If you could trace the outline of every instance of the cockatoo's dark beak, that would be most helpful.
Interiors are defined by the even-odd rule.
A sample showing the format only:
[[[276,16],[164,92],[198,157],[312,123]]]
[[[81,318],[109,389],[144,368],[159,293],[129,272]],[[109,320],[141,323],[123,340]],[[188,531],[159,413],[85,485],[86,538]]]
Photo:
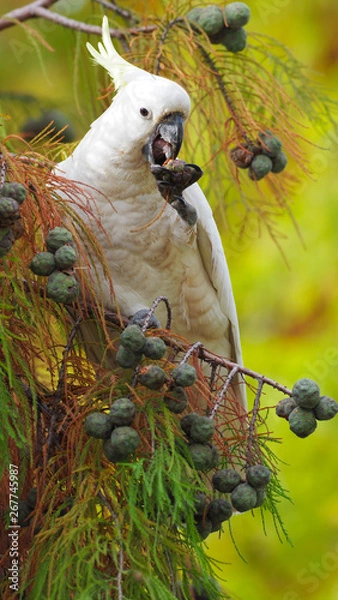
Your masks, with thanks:
[[[184,120],[181,113],[171,113],[162,119],[158,124],[147,142],[143,148],[143,151],[148,161],[153,164],[163,165],[167,160],[176,158],[180,150],[183,140],[184,124]]]

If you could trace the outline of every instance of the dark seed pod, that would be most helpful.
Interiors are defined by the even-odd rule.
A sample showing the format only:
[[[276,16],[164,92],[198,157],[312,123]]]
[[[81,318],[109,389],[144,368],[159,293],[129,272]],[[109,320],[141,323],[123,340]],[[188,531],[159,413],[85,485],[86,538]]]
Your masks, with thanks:
[[[190,438],[195,442],[201,443],[205,443],[210,441],[214,433],[215,429],[214,424],[212,420],[205,416],[195,414],[197,415],[192,422],[189,434]]]
[[[233,508],[229,501],[222,499],[218,498],[211,501],[207,508],[207,518],[211,520],[212,523],[221,523],[227,520],[231,517],[233,512]]]
[[[165,342],[159,337],[147,337],[144,345],[142,351],[145,356],[153,360],[159,360],[163,358],[166,352],[167,348]]]
[[[196,413],[190,413],[181,418],[180,423],[181,428],[189,438],[190,436],[192,426],[195,420],[199,421],[198,420],[200,415]]]
[[[142,328],[148,316],[149,310],[147,309],[141,309],[134,314],[130,320],[130,324],[135,324]],[[147,329],[160,329],[161,327],[160,323],[156,317],[152,313]]]
[[[197,24],[208,35],[213,35],[218,33],[224,26],[224,19],[222,10],[218,6],[214,5],[209,5],[203,8],[195,8],[188,12],[186,16],[189,22],[193,24]]]
[[[183,412],[187,408],[188,402],[188,398],[187,394],[183,388],[178,386],[174,386],[166,393],[163,399],[164,404],[165,404],[169,411],[175,414],[179,414]]]
[[[329,397],[325,396],[321,396],[319,401],[313,410],[315,418],[318,420],[329,420],[333,418],[338,412],[338,403],[333,399]]]
[[[28,527],[30,523],[29,515],[31,514],[32,510],[28,505],[26,501],[24,500],[19,500],[18,505],[18,524],[22,527]]]
[[[272,168],[272,159],[267,156],[263,154],[258,154],[253,158],[248,174],[250,179],[258,181],[260,180],[270,172]]]
[[[115,463],[127,461],[130,457],[130,455],[134,453],[140,444],[140,437],[136,430],[127,426],[123,426],[114,429],[109,439],[105,440],[103,443],[103,451],[108,460]]]
[[[37,491],[35,487],[29,491],[29,492],[25,500],[28,507],[32,510],[35,508],[37,500]]]
[[[104,413],[94,412],[87,416],[84,423],[84,427],[87,434],[92,437],[100,439],[105,439],[109,437],[112,431],[113,427],[108,415]]]
[[[251,164],[254,157],[254,152],[249,148],[247,144],[243,144],[234,148],[230,151],[230,157],[237,167],[243,169],[249,168]]]
[[[133,324],[127,326],[125,330],[121,333],[120,338],[120,344],[124,347],[136,353],[142,352],[146,340],[145,336],[138,325]]]
[[[269,468],[264,465],[258,465],[254,465],[249,467],[246,471],[246,477],[247,481],[252,487],[257,488],[261,488],[266,486],[270,481],[271,476],[271,472]]]
[[[317,426],[317,422],[313,410],[309,409],[305,409],[298,406],[290,413],[288,421],[290,428],[297,436],[301,438],[305,438],[314,432]]]
[[[68,244],[73,244],[73,237],[70,231],[63,227],[55,227],[54,229],[50,230],[47,236],[46,240],[47,250],[54,253],[62,246]]]
[[[252,486],[247,483],[240,483],[231,493],[231,502],[236,511],[243,512],[254,508],[257,502],[257,492]]]
[[[14,235],[11,229],[7,227],[8,228],[0,228],[0,257],[2,257],[6,255],[11,249],[14,243]]]
[[[56,302],[61,303],[67,304],[72,302],[76,299],[79,294],[80,290],[78,282],[74,276],[65,274],[65,273],[59,271],[55,271],[48,277],[47,288],[47,296]]]
[[[123,397],[116,400],[112,405],[110,409],[109,418],[111,424],[115,426],[120,426],[131,425],[134,420],[136,412],[136,408],[134,403],[128,398]]]
[[[148,388],[153,390],[157,390],[161,388],[167,380],[167,376],[164,370],[160,367],[156,365],[149,365],[151,366],[142,367],[138,375],[138,382]]]
[[[32,260],[29,266],[33,273],[39,276],[48,276],[52,274],[56,269],[56,263],[55,258],[53,253],[49,252],[40,252],[35,255]]]
[[[25,199],[27,194],[26,189],[22,184],[15,182],[9,182],[4,184],[0,190],[0,194],[1,196],[14,199],[20,206]]]
[[[287,419],[292,411],[297,405],[293,398],[289,397],[287,397],[278,402],[278,403],[276,407],[276,413],[279,417]]]
[[[116,354],[116,361],[118,365],[122,368],[135,368],[140,362],[142,358],[142,353],[136,353],[129,349],[121,345],[120,346]]]
[[[172,376],[177,386],[186,387],[193,385],[197,378],[196,369],[191,365],[185,363],[176,367],[175,367],[172,373]]]
[[[212,478],[212,482],[214,489],[223,493],[228,493],[232,491],[241,481],[241,477],[239,473],[234,469],[225,469],[219,470],[215,472]]]
[[[59,248],[55,253],[55,261],[58,269],[63,270],[72,269],[76,261],[77,257],[75,249],[71,246],[65,245]]]
[[[12,198],[0,197],[0,224],[3,226],[9,225],[13,223],[20,217],[19,212],[19,205],[17,201]]]
[[[197,516],[203,516],[205,512],[206,506],[206,494],[203,492],[198,492],[195,496],[194,503],[194,514]]]
[[[312,409],[317,405],[320,399],[320,389],[317,383],[310,379],[306,378],[302,378],[295,383],[292,389],[292,397],[296,404],[302,408]]]

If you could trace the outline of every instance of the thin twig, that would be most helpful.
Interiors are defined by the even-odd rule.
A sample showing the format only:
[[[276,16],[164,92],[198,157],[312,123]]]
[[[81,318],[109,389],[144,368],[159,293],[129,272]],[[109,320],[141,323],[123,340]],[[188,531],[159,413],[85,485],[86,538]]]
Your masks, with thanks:
[[[210,67],[216,79],[219,88],[230,113],[235,123],[239,129],[243,138],[244,138],[247,143],[250,143],[250,139],[243,127],[240,120],[237,116],[232,100],[225,86],[222,76],[219,71],[214,61],[210,56],[206,50],[199,44],[199,48],[202,55],[206,64]]]
[[[64,383],[66,374],[66,370],[68,355],[72,347],[73,342],[76,335],[79,327],[83,320],[82,316],[79,316],[74,324],[67,341],[63,354],[62,365],[59,374],[59,378],[57,387],[55,392],[54,399],[54,404],[58,403],[63,393]]]
[[[142,328],[142,331],[146,331],[150,323],[152,317],[156,309],[160,302],[164,302],[166,306],[167,310],[167,321],[165,329],[169,330],[171,326],[172,317],[172,313],[170,304],[168,298],[164,296],[159,296],[153,303],[148,313]]]
[[[1,167],[0,168],[0,186],[1,188],[4,184],[6,179],[6,175],[7,167],[6,161],[2,154],[0,154]]]
[[[181,365],[185,364],[190,357],[194,352],[196,350],[201,348],[202,350],[203,346],[203,343],[201,342],[196,342],[191,346],[185,354],[183,358],[180,363],[180,365]]]
[[[134,15],[129,11],[116,5],[115,3],[107,0],[96,0],[94,1],[98,3],[109,10],[111,10],[126,20],[130,22],[135,21],[133,22],[137,22],[136,16]]]
[[[155,67],[155,74],[158,74],[160,69],[160,65],[163,52],[163,47],[170,30],[177,24],[185,21],[180,17],[172,20],[168,23],[163,32],[159,41],[159,52],[156,60]]]
[[[212,420],[214,419],[221,404],[223,400],[224,395],[225,395],[234,376],[239,372],[240,366],[236,364],[231,370],[228,375],[226,380],[220,392],[217,400],[209,416],[209,419]]]
[[[255,426],[259,410],[262,391],[264,385],[264,381],[260,380],[255,398],[254,403],[252,414],[248,430],[247,454],[246,466],[247,468],[250,466],[251,462],[252,449],[254,432],[255,432]]]
[[[16,25],[18,21],[23,22],[33,18],[43,18],[53,22],[66,28],[91,34],[102,36],[102,30],[101,26],[93,25],[72,19],[58,13],[50,11],[47,7],[53,4],[57,0],[38,0],[24,7],[9,12],[0,19],[0,31],[9,27]],[[158,28],[155,26],[141,26],[143,27],[133,28],[123,31],[119,29],[110,29],[110,35],[115,38],[123,40],[129,35],[150,34]]]

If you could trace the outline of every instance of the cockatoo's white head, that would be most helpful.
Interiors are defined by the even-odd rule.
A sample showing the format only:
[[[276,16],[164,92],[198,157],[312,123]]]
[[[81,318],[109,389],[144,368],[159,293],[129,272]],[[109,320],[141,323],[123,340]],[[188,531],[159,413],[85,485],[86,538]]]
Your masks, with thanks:
[[[97,44],[99,51],[95,50],[91,44],[87,43],[87,48],[97,63],[104,67],[112,78],[117,92],[113,104],[123,119],[125,134],[131,143],[135,139],[141,145],[144,155],[150,163],[163,164],[168,158],[176,158],[180,149],[183,138],[183,125],[190,112],[190,102],[189,97],[185,90],[176,83],[165,78],[151,74],[131,64],[120,56],[112,44],[107,16],[103,17],[102,33],[102,43]]]

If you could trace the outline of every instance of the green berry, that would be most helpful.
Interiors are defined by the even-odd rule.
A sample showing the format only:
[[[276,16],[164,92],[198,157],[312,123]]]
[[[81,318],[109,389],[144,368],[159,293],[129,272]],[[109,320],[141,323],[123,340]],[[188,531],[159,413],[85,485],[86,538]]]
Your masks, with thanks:
[[[338,403],[333,399],[329,397],[325,396],[321,396],[319,401],[313,410],[315,418],[318,420],[328,420],[333,418],[338,412]]]
[[[273,134],[270,130],[266,130],[259,133],[257,140],[261,147],[262,154],[269,156],[267,157],[273,158],[278,156],[282,149],[282,144],[278,137]]]
[[[276,413],[279,417],[287,419],[292,411],[297,405],[293,398],[287,397],[278,402],[278,403],[276,407]]]
[[[120,344],[126,348],[131,350],[136,353],[142,352],[146,340],[145,336],[138,325],[134,324],[127,326],[125,330],[121,333],[120,338]]]
[[[73,247],[68,245],[64,245],[59,248],[55,253],[55,260],[58,270],[65,270],[73,268],[77,258],[76,252]]]
[[[298,406],[304,408],[311,409],[315,407],[318,403],[320,399],[320,389],[317,383],[310,379],[306,378],[302,378],[296,382],[292,389],[292,397]]]
[[[195,382],[197,377],[196,370],[193,366],[186,363],[178,366],[173,369],[172,375],[176,385],[183,387],[187,387],[193,385]]]
[[[0,195],[5,197],[14,199],[20,206],[25,199],[27,194],[26,189],[22,184],[15,182],[10,182],[4,184],[0,190]]]
[[[305,438],[314,432],[317,426],[317,422],[314,414],[312,410],[302,408],[298,406],[290,413],[288,421],[291,431],[301,438]]]
[[[204,540],[209,536],[212,531],[212,523],[209,519],[205,518],[199,518],[197,519],[196,520],[196,527],[199,533],[202,540]]]
[[[33,273],[39,276],[48,276],[52,274],[56,269],[56,264],[54,254],[50,252],[40,252],[35,255],[29,265],[29,267]]]
[[[152,365],[144,367],[140,370],[138,376],[138,382],[150,389],[155,390],[159,390],[164,384],[167,380],[167,376],[164,370],[160,367],[156,365]]]
[[[228,493],[232,491],[241,481],[241,477],[237,470],[230,469],[225,469],[219,470],[215,472],[212,478],[212,482],[214,489],[223,493]]]
[[[142,351],[145,356],[153,360],[159,360],[163,358],[166,352],[167,348],[165,342],[161,338],[157,337],[148,337],[145,341]]]
[[[257,500],[257,492],[252,486],[247,483],[240,483],[231,493],[231,502],[236,511],[243,512],[249,510],[255,507]]]
[[[6,227],[8,228],[0,228],[0,257],[2,257],[6,255],[11,249],[14,243],[14,236],[13,232],[10,228]]]
[[[196,414],[196,415],[191,425],[189,436],[194,442],[203,443],[209,442],[213,435],[215,430],[213,421],[208,418],[208,417]]]
[[[0,223],[8,222],[12,222],[16,221],[19,217],[19,205],[17,201],[12,198],[0,197]]]
[[[230,29],[225,29],[220,33],[221,38],[218,43],[222,43],[228,51],[232,53],[236,53],[240,52],[244,50],[247,44],[247,34],[244,28],[234,30]]]
[[[212,467],[210,468],[215,468],[219,465],[220,459],[220,455],[218,450],[215,445],[211,445],[212,461]]]
[[[254,157],[248,172],[250,179],[258,181],[260,180],[270,172],[272,168],[272,160],[267,156],[263,154],[259,154]]]
[[[73,244],[73,237],[70,231],[63,227],[55,227],[54,229],[50,230],[46,238],[47,251],[55,253],[61,246],[68,244]]]
[[[165,404],[169,411],[175,414],[179,414],[183,412],[187,408],[188,402],[188,398],[187,394],[183,388],[178,386],[174,386],[167,392],[163,399],[164,404]]]
[[[87,416],[84,423],[84,427],[87,434],[92,437],[100,439],[105,439],[109,437],[112,431],[112,424],[108,415],[104,413],[94,412]]]
[[[191,458],[194,466],[197,470],[208,471],[214,466],[215,459],[213,451],[211,446],[207,444],[193,443],[188,447]]]
[[[250,18],[250,9],[245,3],[239,2],[234,2],[225,6],[224,11],[226,23],[228,27],[235,30],[240,28],[246,25]]]
[[[191,429],[193,424],[195,420],[199,421],[198,420],[200,416],[196,413],[190,413],[181,418],[180,422],[180,426],[187,436],[190,437]]]
[[[257,496],[257,500],[255,505],[254,508],[256,508],[262,505],[265,501],[266,497],[266,493],[264,488],[260,488],[256,489]]]
[[[202,15],[204,8],[200,7],[195,7],[186,14],[186,19],[187,19],[189,23],[196,24],[198,24],[201,14]]]
[[[287,157],[283,151],[280,151],[276,156],[272,158],[272,167],[271,171],[274,173],[278,173],[282,172],[285,168],[288,162],[288,161]]]
[[[116,400],[112,405],[110,409],[109,418],[111,424],[115,426],[120,426],[131,425],[134,420],[136,412],[136,408],[134,403],[128,398],[123,397]]]
[[[214,5],[207,5],[201,12],[198,17],[198,21],[197,22],[200,28],[204,30],[207,35],[214,35],[218,33],[224,26],[224,18],[222,10],[218,6]]]
[[[121,426],[113,430],[109,439],[108,439],[103,442],[103,450],[105,455],[109,461],[114,463],[127,461],[130,457],[130,455],[134,453],[140,444],[140,437],[136,430],[128,426]]]
[[[197,516],[203,516],[205,511],[206,501],[206,494],[202,492],[197,492],[197,493],[194,499],[194,514]]]
[[[75,277],[67,274],[60,271],[55,271],[48,277],[47,288],[47,296],[56,302],[61,303],[67,304],[73,302],[79,294],[80,290],[79,284]]]
[[[142,353],[136,353],[129,349],[121,345],[120,345],[116,354],[116,361],[118,365],[122,368],[135,368],[140,362],[142,358]]]
[[[269,468],[264,465],[258,465],[254,465],[250,467],[246,471],[246,477],[247,481],[252,487],[256,488],[260,488],[265,487],[269,483],[271,476],[271,472]]]
[[[218,498],[211,501],[207,508],[207,518],[211,520],[212,523],[221,523],[227,520],[231,517],[233,512],[233,508],[229,501],[222,499]]]

